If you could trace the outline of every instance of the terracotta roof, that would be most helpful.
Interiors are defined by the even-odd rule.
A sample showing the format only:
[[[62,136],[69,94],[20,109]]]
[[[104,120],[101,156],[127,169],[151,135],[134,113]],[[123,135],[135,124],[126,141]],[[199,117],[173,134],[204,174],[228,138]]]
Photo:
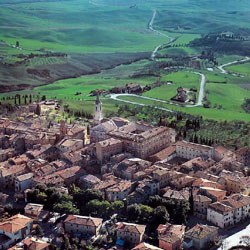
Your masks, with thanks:
[[[203,203],[204,202],[212,202],[212,200],[206,196],[202,195],[195,195],[193,199],[195,202]]]
[[[165,198],[179,200],[188,200],[189,198],[189,191],[187,190],[183,190],[179,191],[170,189],[162,196]]]
[[[109,139],[107,139],[103,141],[97,142],[96,145],[101,145],[99,146],[103,148],[106,147],[114,145],[121,144],[122,144],[122,141],[117,139],[111,138]]]
[[[230,198],[238,202],[239,202],[239,201],[245,205],[245,206],[250,204],[250,196],[248,196],[240,194],[234,194],[230,196]]]
[[[122,192],[127,190],[131,188],[132,184],[131,181],[121,180],[123,181],[121,181],[118,183],[107,188],[106,191],[109,192]]]
[[[250,149],[248,148],[241,148],[237,150],[236,153],[239,154],[250,154]]]
[[[28,217],[25,216],[20,214],[18,214],[8,219],[1,223],[0,224],[0,229],[4,231],[12,234],[26,227],[29,223],[33,222],[33,220]]]
[[[2,177],[10,176],[11,175],[15,175],[19,173],[21,174],[22,173],[25,171],[26,165],[24,164],[21,165],[7,166],[1,168],[0,170]]]
[[[203,224],[198,224],[192,228],[188,231],[186,232],[185,236],[191,237],[194,238],[202,239],[208,236],[216,231],[218,231],[218,228],[214,226],[202,225]]]
[[[222,195],[226,196],[226,191],[220,189],[208,187],[201,187],[200,190],[203,190],[217,198],[221,196]]]
[[[169,157],[171,155],[175,153],[176,153],[176,146],[170,146],[166,148],[157,153],[150,156],[149,155],[149,159],[152,159],[154,161],[162,161]]]
[[[133,250],[164,250],[161,248],[159,248],[155,246],[151,245],[147,243],[143,243],[145,242],[141,243],[137,246],[132,249]]]
[[[209,205],[209,207],[210,209],[214,210],[219,213],[221,214],[225,214],[226,213],[234,210],[235,209],[227,205],[220,202],[216,202]]]
[[[25,206],[24,211],[25,209],[25,213],[30,212],[33,214],[34,214],[38,215],[43,209],[44,206],[40,204],[30,203],[29,203]]]
[[[164,225],[160,224],[157,229],[158,233],[158,238],[167,242],[172,243],[179,241],[183,236],[185,232],[185,228],[187,228],[183,225],[173,225],[169,223],[168,223]]]
[[[74,215],[70,215],[65,219],[64,223],[68,223],[80,225],[94,226],[97,227],[102,223],[103,219],[99,218],[90,217],[84,216]]]
[[[40,250],[47,249],[50,244],[44,241],[33,237],[29,237],[29,238],[24,239],[20,245],[20,243],[15,246],[12,247],[7,250],[23,250],[25,249],[24,246],[25,244],[28,248],[26,249],[30,250]]]
[[[67,147],[71,147],[80,142],[81,143],[83,143],[83,141],[79,139],[64,139],[58,143],[58,146]]]
[[[116,225],[118,225],[117,230],[117,231],[133,233],[142,234],[144,234],[146,227],[145,225],[134,224],[130,223],[120,222]]]
[[[228,149],[227,149],[222,146],[217,146],[216,148],[215,146],[215,151],[216,151],[221,154],[224,154],[228,152]]]
[[[206,179],[200,178],[196,180],[195,180],[192,185],[192,186],[197,187],[208,187],[217,188],[221,189],[222,187],[222,185],[216,182],[213,182]]]
[[[28,174],[21,175],[16,177],[16,178],[19,182],[24,181],[33,177],[33,173],[26,173]]]

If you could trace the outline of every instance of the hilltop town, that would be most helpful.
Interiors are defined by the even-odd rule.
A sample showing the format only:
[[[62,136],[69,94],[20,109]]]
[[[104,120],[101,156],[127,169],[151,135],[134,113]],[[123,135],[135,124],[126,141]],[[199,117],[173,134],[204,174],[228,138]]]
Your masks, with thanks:
[[[241,148],[234,151],[218,145],[209,146],[177,139],[175,129],[165,126],[158,126],[116,117],[110,118],[103,117],[101,101],[97,95],[93,120],[90,124],[74,123],[63,120],[56,122],[48,118],[48,109],[57,110],[61,106],[55,100],[30,103],[27,109],[20,109],[18,119],[13,119],[13,115],[5,113],[0,118],[0,249],[22,250],[31,249],[110,249],[114,250],[131,249],[135,250],[158,249],[170,250],[185,249],[229,249],[230,236],[237,232],[241,232],[236,244],[241,245],[242,249],[250,249],[249,225],[250,220],[250,148]],[[244,231],[244,224],[249,228]]]

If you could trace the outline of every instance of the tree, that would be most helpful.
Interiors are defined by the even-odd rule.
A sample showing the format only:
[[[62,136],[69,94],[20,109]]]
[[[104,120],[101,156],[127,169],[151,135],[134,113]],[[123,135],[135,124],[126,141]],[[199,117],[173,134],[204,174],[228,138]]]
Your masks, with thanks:
[[[41,99],[41,101],[46,101],[46,96],[44,94]]]
[[[64,241],[62,247],[62,249],[69,250],[71,249],[71,247],[69,239],[67,236],[64,236]]]
[[[38,103],[35,111],[35,114],[39,116],[41,115],[41,108],[39,104]]]
[[[28,96],[26,95],[25,94],[24,101],[25,105],[27,105],[27,100]]]
[[[157,227],[160,224],[164,224],[169,221],[169,214],[167,210],[164,206],[160,206],[156,207],[152,212],[152,215],[151,220],[152,224],[156,225]]]
[[[137,221],[137,220],[140,216],[141,215],[141,211],[139,206],[138,204],[134,204],[127,207],[127,215],[130,221]]]
[[[154,195],[156,196],[151,196],[149,199],[148,204],[150,207],[155,208],[158,206],[162,205],[162,198],[158,195]]]
[[[190,190],[189,191],[190,195],[189,199],[190,209],[191,215],[193,212],[193,203],[194,201],[192,189]]]
[[[58,203],[53,206],[53,209],[54,211],[59,213],[62,214],[66,213],[67,214],[78,214],[80,213],[79,209],[78,209],[74,207],[72,202],[67,202],[63,201],[60,203]]]
[[[85,207],[85,206],[89,201],[93,200],[97,200],[102,201],[102,193],[99,191],[90,189],[84,190],[75,188],[73,192],[73,197],[75,202],[81,207]]]
[[[42,237],[44,234],[43,230],[40,225],[37,225],[36,229],[35,230],[35,234],[40,237]]]
[[[47,201],[47,196],[44,192],[40,192],[37,196],[37,202],[41,204],[45,204]]]
[[[121,201],[116,201],[111,203],[110,212],[112,213],[116,213],[120,215],[120,213],[121,215],[124,209],[124,203]]]
[[[21,97],[18,93],[18,102],[20,106],[21,104]]]
[[[153,212],[153,208],[149,206],[141,204],[140,205],[141,217],[142,222],[147,223],[150,221],[152,212]]]
[[[90,201],[86,204],[86,208],[90,214],[102,216],[104,217],[109,215],[110,207],[110,203],[107,201],[100,201],[95,199]]]
[[[30,105],[32,102],[32,95],[30,93],[29,100]]]

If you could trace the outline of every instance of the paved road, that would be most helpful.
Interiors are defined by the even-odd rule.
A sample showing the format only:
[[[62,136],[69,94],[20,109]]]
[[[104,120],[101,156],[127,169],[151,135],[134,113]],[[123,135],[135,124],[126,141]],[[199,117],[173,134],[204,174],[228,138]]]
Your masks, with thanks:
[[[223,249],[221,247],[217,249],[219,250],[223,250],[227,250],[234,246],[240,245],[244,245],[240,241],[241,236],[250,236],[250,226],[249,221],[246,221],[246,223],[244,223],[243,228],[241,231],[237,232],[232,235],[228,237],[224,240],[224,245]],[[237,229],[236,227],[235,229]]]
[[[168,103],[168,102],[161,100],[160,100],[153,98],[141,96],[134,94],[112,94],[111,93],[110,98],[115,100],[118,101],[126,103],[131,104],[142,106],[152,106],[150,105],[144,104],[132,101],[120,99],[119,97],[125,96],[134,97],[150,100],[166,103]],[[173,112],[172,110],[157,106],[155,106],[156,109],[165,110],[163,111]]]
[[[200,89],[197,103],[194,105],[186,105],[186,107],[195,107],[200,106],[202,105],[203,97],[204,99],[205,86],[206,78],[204,74],[197,72],[191,72],[193,73],[201,76],[201,78]]]
[[[153,60],[155,60],[156,55],[158,51],[162,46],[172,43],[172,42],[176,39],[168,35],[154,29],[153,26],[156,15],[156,10],[153,10],[153,14],[151,20],[149,24],[148,29],[159,35],[163,36],[169,39],[169,41],[168,42],[157,46],[152,53],[151,58]]]
[[[126,96],[141,98],[142,99],[154,101],[177,106],[184,106],[179,104],[171,102],[158,99],[134,94],[112,94],[111,93],[110,98],[115,100],[118,101],[130,104],[138,105],[143,106],[149,106],[151,105],[143,104],[138,102],[120,99],[119,97]],[[201,80],[200,87],[199,95],[197,103],[193,105],[183,105],[186,107],[190,108],[200,106],[202,105],[202,103],[204,96],[205,85],[206,79],[204,74],[197,72],[193,72],[191,73],[197,74],[201,76]],[[156,109],[164,110],[166,111],[173,112],[172,110],[164,108],[159,106],[155,106]]]
[[[235,64],[248,61],[250,58],[249,57],[245,57],[247,58],[237,61],[235,61],[224,64],[220,66],[218,66],[218,68],[221,72],[221,73],[225,74],[229,74],[229,72],[223,68],[234,64]]]

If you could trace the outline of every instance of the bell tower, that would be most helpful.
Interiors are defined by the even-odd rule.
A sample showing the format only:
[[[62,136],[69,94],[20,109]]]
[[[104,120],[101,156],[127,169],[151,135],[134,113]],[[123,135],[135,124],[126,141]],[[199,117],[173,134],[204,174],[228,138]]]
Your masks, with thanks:
[[[64,120],[61,120],[60,123],[60,134],[62,137],[66,136],[68,131],[67,130],[67,126]]]
[[[97,97],[95,104],[95,109],[94,122],[95,124],[99,124],[103,118],[102,113],[102,104],[100,100],[99,94],[98,92]]]

